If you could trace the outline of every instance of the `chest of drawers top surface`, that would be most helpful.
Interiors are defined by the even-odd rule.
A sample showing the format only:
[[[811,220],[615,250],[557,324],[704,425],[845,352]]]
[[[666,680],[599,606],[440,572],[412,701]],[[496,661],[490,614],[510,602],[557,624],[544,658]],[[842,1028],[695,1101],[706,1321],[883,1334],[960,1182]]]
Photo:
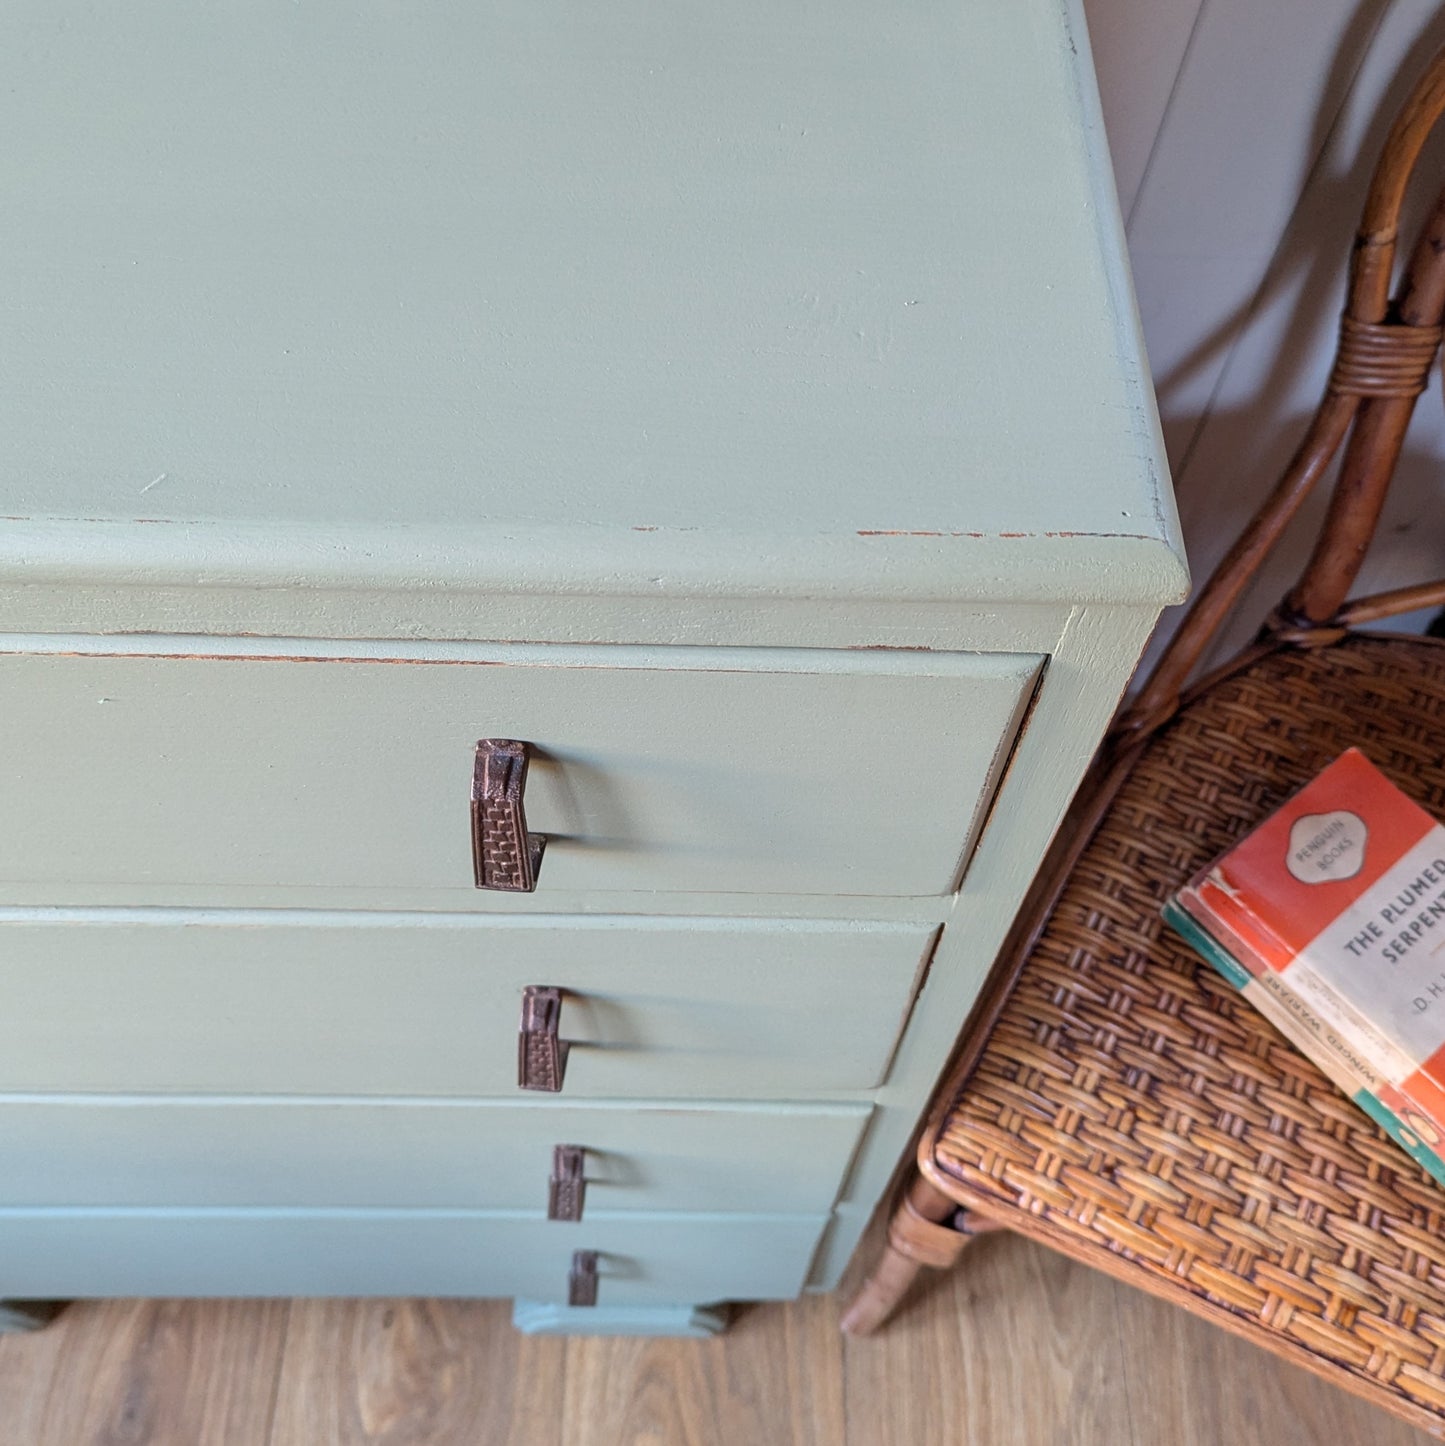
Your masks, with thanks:
[[[1078,83],[1081,18],[1061,0],[813,6],[794,0],[655,7],[640,0],[361,8],[253,4],[202,14],[161,0],[118,9],[18,0],[0,18],[5,344],[7,415],[0,441],[0,585],[59,577],[142,585],[482,586],[592,591],[1020,596],[1105,596],[1156,604],[1179,590],[1176,531],[1139,352],[1091,82]]]

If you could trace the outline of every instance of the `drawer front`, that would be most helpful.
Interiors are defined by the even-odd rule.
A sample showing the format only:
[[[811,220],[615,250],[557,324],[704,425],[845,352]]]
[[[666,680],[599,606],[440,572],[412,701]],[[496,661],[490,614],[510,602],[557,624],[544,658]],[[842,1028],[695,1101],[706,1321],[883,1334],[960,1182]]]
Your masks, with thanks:
[[[869,1112],[867,1106],[733,1107],[388,1102],[214,1101],[82,1097],[63,1100],[0,1099],[0,1206],[342,1207],[487,1209],[545,1214],[555,1144],[573,1144],[584,1149],[585,1213],[632,1211],[815,1213],[830,1209]]]
[[[120,1296],[359,1296],[522,1297],[563,1303],[572,1253],[578,1249],[598,1251],[598,1305],[638,1305],[791,1298],[799,1294],[827,1216],[631,1216],[562,1227],[552,1222],[473,1212],[336,1211],[0,1211],[0,1297],[36,1299]]]
[[[827,1090],[869,1089],[881,1081],[932,940],[932,927],[906,924],[454,915],[207,914],[181,910],[117,910],[46,914],[16,909],[0,915],[0,1091],[62,1091],[518,1097],[518,1028],[523,990],[531,984],[564,990],[559,1035],[571,1043],[561,1097],[781,1098]]]
[[[173,656],[18,652],[0,656],[0,741],[8,825],[0,836],[0,883],[114,890],[119,904],[135,886],[215,889],[221,903],[291,903],[325,890],[367,890],[375,905],[417,890],[451,908],[475,904],[469,806],[476,743],[479,738],[523,739],[535,749],[524,800],[530,828],[548,838],[539,889],[881,895],[942,894],[952,889],[977,833],[1041,663],[1035,656],[665,648],[505,648],[429,663],[395,648],[372,657]]]

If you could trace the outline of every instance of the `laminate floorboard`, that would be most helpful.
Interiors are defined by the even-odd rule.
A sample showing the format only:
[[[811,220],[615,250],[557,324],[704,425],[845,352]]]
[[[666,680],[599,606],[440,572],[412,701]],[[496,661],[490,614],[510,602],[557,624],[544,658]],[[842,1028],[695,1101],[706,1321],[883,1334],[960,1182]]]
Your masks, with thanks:
[[[757,1306],[741,1310],[726,1335],[701,1343],[617,1339],[571,1342],[568,1357],[566,1417],[568,1446],[733,1446],[737,1443],[786,1443],[790,1446],[840,1446],[844,1440],[843,1339],[838,1329],[838,1306],[833,1298],[813,1297],[785,1307]]]
[[[1214,1446],[1218,1443],[1268,1443],[1272,1446],[1339,1446],[1370,1442],[1370,1446],[1416,1446],[1431,1439],[1351,1394],[1325,1386],[1308,1372],[1282,1364],[1208,1323],[1135,1290],[1117,1286],[1121,1338],[1132,1345],[1121,1363],[1137,1442],[1170,1442],[1172,1446]]]
[[[67,1311],[45,1330],[0,1338],[0,1418],[5,1434],[25,1446],[41,1440],[44,1411],[52,1380],[63,1365],[68,1370],[73,1359],[66,1346],[76,1326],[76,1320],[66,1320]]]
[[[841,1296],[743,1309],[728,1335],[709,1342],[528,1338],[514,1334],[506,1302],[101,1302],[77,1304],[44,1332],[0,1338],[0,1446],[720,1446],[1254,1446],[1423,1446],[1428,1439],[1357,1400],[1165,1304],[1015,1238],[990,1235],[971,1248],[963,1269],[925,1282],[893,1325],[870,1341],[845,1340],[836,1332]]]
[[[42,1332],[4,1337],[0,1345],[0,1437],[7,1446],[228,1446],[244,1441],[268,1442],[290,1306],[285,1301],[96,1301],[74,1305]],[[26,1363],[49,1364],[28,1377]],[[15,1422],[24,1422],[28,1435],[21,1436]]]
[[[1078,1443],[1124,1443],[1132,1437],[1127,1403],[1118,1378],[1119,1341],[1111,1279],[1077,1268],[1062,1257],[992,1234],[971,1245],[964,1264],[945,1281],[926,1276],[906,1310],[874,1338],[846,1343],[845,1354],[847,1446],[899,1446],[903,1443]]]
[[[505,1443],[509,1446],[562,1446],[562,1403],[567,1341],[520,1336],[511,1326],[509,1307],[500,1302],[327,1300],[293,1302],[271,1434],[257,1446],[449,1446],[453,1443]]]

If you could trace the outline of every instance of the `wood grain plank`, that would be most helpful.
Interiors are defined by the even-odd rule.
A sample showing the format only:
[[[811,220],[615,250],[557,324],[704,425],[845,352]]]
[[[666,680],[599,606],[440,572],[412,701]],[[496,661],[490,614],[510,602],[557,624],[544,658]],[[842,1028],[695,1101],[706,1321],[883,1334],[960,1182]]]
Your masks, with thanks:
[[[605,1338],[572,1340],[568,1347],[565,1427],[569,1446],[737,1446],[838,1446],[844,1439],[841,1339],[836,1301],[830,1297],[808,1297],[785,1306],[758,1306],[740,1311],[727,1335],[706,1342]]]
[[[51,1369],[43,1387],[38,1372],[28,1391],[16,1390],[16,1401],[32,1400],[18,1408],[18,1427],[9,1415],[10,1392],[5,1392],[7,1446],[230,1446],[266,1441],[289,1312],[287,1301],[234,1301],[195,1303],[172,1301],[97,1301],[75,1304],[41,1335],[7,1339],[0,1350],[21,1360],[8,1363],[14,1378],[24,1372],[23,1358],[33,1352],[50,1353]]]
[[[296,1302],[281,1373],[270,1446],[470,1446],[560,1446],[565,1340],[526,1337],[512,1331],[509,1302],[325,1300]]]
[[[1429,1438],[1365,1403],[1176,1308],[1017,1237],[997,1234],[972,1245],[959,1269],[944,1277],[928,1272],[893,1323],[872,1340],[849,1341],[845,1351],[848,1446],[913,1446],[922,1441],[969,1441],[985,1446],[1117,1446],[1167,1441],[1178,1446],[1213,1446],[1226,1441],[1267,1441],[1279,1446],[1425,1446]]]
[[[986,1236],[970,1247],[962,1266],[945,1277],[926,1274],[900,1315],[875,1338],[848,1341],[845,1350],[846,1446],[910,1446],[914,1443],[956,1441],[1031,1446],[1067,1442],[1074,1446],[1118,1446],[1146,1440],[1133,1431],[1128,1400],[1117,1373],[1117,1359],[1124,1348],[1117,1331],[1113,1297],[1119,1288],[1108,1278],[1007,1236]]]
[[[1358,1398],[1324,1384],[1308,1372],[1285,1363],[1191,1315],[1137,1291],[1120,1288],[1116,1300],[1120,1333],[1129,1346],[1119,1363],[1139,1441],[1168,1441],[1177,1446],[1214,1446],[1220,1442],[1268,1441],[1273,1446],[1314,1446],[1321,1442],[1358,1442],[1378,1446],[1423,1446],[1430,1438]]]
[[[83,1322],[78,1322],[79,1311],[73,1309],[62,1314],[42,1331],[0,1335],[0,1411],[6,1434],[22,1446],[28,1446],[39,1441],[44,1408],[54,1377],[67,1369],[71,1354],[69,1337],[72,1330],[85,1328]]]
[[[1185,1446],[1265,1439],[1284,1446],[1425,1446],[1426,1436],[1174,1308],[1014,1237],[988,1237],[974,1247],[967,1267],[932,1282],[880,1336],[845,1344],[836,1332],[840,1295],[743,1310],[729,1335],[709,1342],[523,1338],[512,1332],[507,1303],[312,1301],[285,1303],[82,1303],[41,1334],[0,1338],[0,1438],[6,1446],[498,1446],[732,1446],[902,1446],[963,1441],[985,1446],[1114,1446],[1165,1441]]]

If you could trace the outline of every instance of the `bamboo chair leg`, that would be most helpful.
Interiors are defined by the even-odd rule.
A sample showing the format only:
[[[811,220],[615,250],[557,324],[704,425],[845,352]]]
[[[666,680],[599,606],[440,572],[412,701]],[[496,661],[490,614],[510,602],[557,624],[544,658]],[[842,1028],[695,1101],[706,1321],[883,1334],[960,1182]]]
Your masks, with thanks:
[[[868,1336],[884,1323],[905,1295],[922,1269],[922,1263],[902,1253],[890,1243],[886,1243],[869,1276],[842,1316],[840,1325],[844,1333],[854,1336]]]
[[[890,1221],[887,1241],[875,1266],[842,1317],[841,1328],[847,1334],[861,1337],[872,1333],[888,1319],[924,1266],[946,1269],[954,1265],[968,1243],[978,1234],[1007,1227],[998,1222],[964,1210],[915,1171]]]

